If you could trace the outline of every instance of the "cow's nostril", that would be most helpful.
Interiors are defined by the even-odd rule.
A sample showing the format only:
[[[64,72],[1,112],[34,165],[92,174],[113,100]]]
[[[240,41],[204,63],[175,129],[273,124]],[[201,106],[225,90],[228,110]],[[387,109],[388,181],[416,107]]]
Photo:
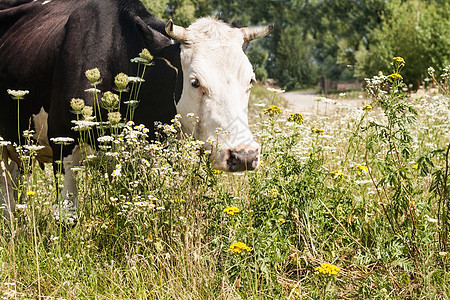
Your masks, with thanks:
[[[233,172],[240,171],[253,170],[257,168],[258,162],[258,152],[253,150],[245,151],[243,148],[239,151],[233,150],[229,150],[229,158],[227,159],[227,163],[229,171]]]

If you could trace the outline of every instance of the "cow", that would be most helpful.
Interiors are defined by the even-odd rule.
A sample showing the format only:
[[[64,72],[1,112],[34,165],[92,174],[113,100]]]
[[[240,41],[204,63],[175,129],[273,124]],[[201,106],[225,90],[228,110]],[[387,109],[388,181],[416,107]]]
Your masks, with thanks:
[[[58,137],[78,138],[71,122],[74,116],[70,107],[70,99],[75,98],[84,98],[87,105],[93,105],[92,97],[86,97],[85,90],[91,87],[84,74],[86,70],[96,68],[100,70],[102,81],[97,87],[101,91],[113,90],[114,77],[119,73],[136,74],[136,65],[129,61],[146,47],[155,58],[153,64],[147,68],[140,94],[140,102],[133,119],[151,129],[156,120],[168,124],[175,114],[181,114],[182,131],[203,142],[216,137],[215,131],[218,127],[229,132],[229,137],[220,149],[205,143],[205,148],[210,148],[212,165],[219,170],[234,172],[257,169],[259,162],[259,145],[254,139],[248,125],[247,110],[250,90],[255,79],[252,67],[244,51],[250,41],[268,35],[274,26],[236,28],[213,17],[200,18],[187,28],[175,25],[171,19],[166,23],[150,13],[139,0],[0,0],[0,80],[0,135],[3,139],[2,169],[16,175],[21,162],[11,143],[19,143],[18,126],[22,131],[33,125],[40,144],[45,147],[38,152],[38,160],[47,162],[59,160],[61,151],[65,177],[61,197],[76,205],[76,189],[71,168],[79,163],[82,157],[80,147],[73,144],[61,146],[51,141]],[[3,183],[3,200],[12,209],[10,175],[0,178]],[[18,116],[18,104],[7,94],[7,89],[30,91],[21,101]],[[200,119],[195,127],[186,115],[192,113]],[[155,136],[150,132],[150,138]]]

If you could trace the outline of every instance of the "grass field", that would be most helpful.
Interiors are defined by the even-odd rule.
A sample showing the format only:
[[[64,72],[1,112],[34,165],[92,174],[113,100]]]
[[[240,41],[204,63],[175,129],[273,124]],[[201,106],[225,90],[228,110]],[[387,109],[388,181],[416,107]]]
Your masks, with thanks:
[[[259,87],[253,88],[249,110],[253,132],[262,146],[262,164],[255,172],[223,173],[212,169],[201,143],[189,137],[177,139],[178,119],[171,124],[158,126],[165,137],[155,142],[146,141],[144,128],[128,123],[125,131],[114,136],[114,143],[106,144],[76,170],[80,204],[76,224],[62,225],[55,221],[52,207],[58,204],[51,167],[26,169],[22,177],[15,220],[0,220],[0,299],[172,299],[393,299],[444,299],[450,297],[449,246],[448,242],[450,198],[449,187],[450,107],[448,91],[448,74],[435,79],[436,88],[419,91],[412,95],[404,93],[402,79],[396,76],[402,67],[401,61],[394,61],[393,74],[375,78],[368,81],[367,105],[359,108],[337,107],[334,115],[318,115],[307,112],[289,112],[278,95]]]

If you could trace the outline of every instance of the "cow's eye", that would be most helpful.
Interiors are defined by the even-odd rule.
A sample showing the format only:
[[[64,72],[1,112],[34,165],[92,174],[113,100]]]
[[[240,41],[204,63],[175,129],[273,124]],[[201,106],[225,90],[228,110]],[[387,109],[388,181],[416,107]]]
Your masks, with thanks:
[[[194,88],[199,88],[200,86],[199,80],[195,78],[193,79],[191,79],[191,86]]]

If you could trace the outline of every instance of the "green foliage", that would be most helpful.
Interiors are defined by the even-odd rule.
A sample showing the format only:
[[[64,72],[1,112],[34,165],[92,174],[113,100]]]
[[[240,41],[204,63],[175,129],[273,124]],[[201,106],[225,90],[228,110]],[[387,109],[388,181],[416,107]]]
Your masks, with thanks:
[[[163,18],[164,15],[166,11],[167,5],[167,0],[141,0],[143,3],[151,13],[159,17],[159,18]]]
[[[267,71],[265,67],[269,55],[268,51],[263,49],[256,44],[252,44],[249,50],[247,50],[247,54],[250,61],[252,63],[255,74],[257,80],[264,82],[267,80],[268,75]]]
[[[385,73],[389,70],[388,65],[381,63],[387,61],[391,56],[402,56],[408,64],[408,68],[404,71],[406,82],[416,85],[419,80],[423,79],[424,72],[430,65],[436,69],[441,69],[450,63],[450,26],[449,3],[443,4],[444,8],[434,1],[426,2],[413,0],[405,1],[396,0],[388,2],[386,12],[382,17],[381,26],[372,29],[368,39],[368,47],[361,45],[356,55],[357,62],[356,67],[356,73],[358,77],[369,77],[381,70]]]
[[[311,85],[317,81],[318,73],[318,68],[313,59],[312,55],[314,42],[311,35],[304,36],[301,28],[297,26],[287,27],[283,33],[277,48],[276,64],[279,69],[278,72],[281,86],[285,86],[289,89],[297,88]]]

